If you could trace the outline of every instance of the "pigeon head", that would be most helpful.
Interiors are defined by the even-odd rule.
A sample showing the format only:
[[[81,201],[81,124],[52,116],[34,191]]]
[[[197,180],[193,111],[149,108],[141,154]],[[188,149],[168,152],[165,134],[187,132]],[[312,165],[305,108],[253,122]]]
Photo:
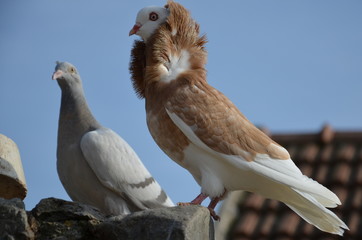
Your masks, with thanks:
[[[163,7],[154,6],[150,6],[142,9],[138,12],[136,20],[136,23],[129,33],[129,36],[135,34],[139,36],[146,42],[147,40],[155,31],[161,24],[165,22],[169,14],[169,10]]]
[[[81,84],[81,80],[77,70],[73,64],[66,62],[61,62],[57,61],[56,64],[55,71],[52,76],[52,80],[57,80],[59,84],[61,87],[66,85],[68,86],[72,86],[75,84]]]

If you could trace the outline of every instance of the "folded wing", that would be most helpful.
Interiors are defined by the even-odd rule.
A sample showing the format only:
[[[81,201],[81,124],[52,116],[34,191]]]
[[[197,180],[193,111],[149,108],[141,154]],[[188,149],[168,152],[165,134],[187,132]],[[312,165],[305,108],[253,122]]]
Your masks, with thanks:
[[[130,201],[141,209],[153,207],[173,206],[172,202],[165,193],[160,186],[145,167],[131,147],[118,135],[110,129],[103,128],[86,133],[81,140],[81,148],[86,160],[102,184],[116,193],[124,197],[126,201]]]

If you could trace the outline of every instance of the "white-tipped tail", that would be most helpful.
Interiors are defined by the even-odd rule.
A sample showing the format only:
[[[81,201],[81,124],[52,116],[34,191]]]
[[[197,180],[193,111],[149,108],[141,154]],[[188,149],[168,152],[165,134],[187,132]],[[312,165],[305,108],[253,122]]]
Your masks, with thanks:
[[[307,222],[314,225],[319,229],[323,231],[335,234],[342,236],[345,229],[349,230],[348,226],[335,214],[331,211],[326,208],[313,197],[307,193],[306,193],[293,189],[298,193],[300,197],[296,197],[289,199],[286,205],[294,211]]]
[[[249,191],[258,193],[268,198],[282,201],[306,221],[323,231],[335,234],[342,235],[345,229],[348,229],[347,225],[332,212],[325,207],[331,208],[341,204],[340,200],[335,194],[325,187],[312,179],[304,175],[300,171],[291,160],[277,160],[268,158],[266,155],[259,155],[257,159],[253,162],[249,162],[248,165],[252,171],[245,171],[240,178],[241,188]],[[234,165],[246,168],[240,162],[233,161]]]

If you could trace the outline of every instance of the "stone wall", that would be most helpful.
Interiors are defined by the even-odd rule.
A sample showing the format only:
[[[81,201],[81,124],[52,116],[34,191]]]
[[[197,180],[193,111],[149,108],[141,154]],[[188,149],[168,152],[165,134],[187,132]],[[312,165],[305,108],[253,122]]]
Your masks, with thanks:
[[[124,217],[112,217],[106,216],[94,208],[83,204],[52,198],[48,198],[40,201],[35,208],[30,211],[25,211],[24,203],[19,199],[12,199],[10,200],[0,199],[0,240],[14,239],[18,240],[25,239],[54,239],[58,240],[73,239],[85,239],[89,240],[96,239],[120,239],[124,240],[149,239],[155,240],[159,239],[182,240],[186,239],[193,240],[204,240],[214,239],[214,226],[208,210],[200,206],[194,206],[178,207],[155,209],[142,211],[131,214]]]

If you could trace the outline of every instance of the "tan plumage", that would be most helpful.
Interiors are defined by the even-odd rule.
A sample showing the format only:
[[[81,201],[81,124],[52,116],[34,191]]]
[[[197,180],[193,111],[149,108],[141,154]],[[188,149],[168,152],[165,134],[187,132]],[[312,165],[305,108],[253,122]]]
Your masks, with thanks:
[[[152,136],[161,149],[171,158],[190,172],[201,187],[201,194],[190,203],[200,204],[208,195],[212,200],[209,206],[212,212],[219,200],[223,198],[228,191],[241,190],[256,192],[270,198],[276,199],[285,203],[303,218],[316,226],[321,230],[341,235],[348,227],[333,213],[324,207],[336,207],[340,202],[336,195],[323,186],[302,174],[292,161],[287,151],[254,126],[236,107],[228,98],[207,83],[205,66],[207,55],[204,45],[207,37],[199,35],[199,26],[191,17],[188,11],[181,5],[169,0],[166,8],[169,14],[166,20],[153,30],[144,41],[136,41],[132,53],[130,69],[135,89],[139,96],[146,99],[147,123]]]

